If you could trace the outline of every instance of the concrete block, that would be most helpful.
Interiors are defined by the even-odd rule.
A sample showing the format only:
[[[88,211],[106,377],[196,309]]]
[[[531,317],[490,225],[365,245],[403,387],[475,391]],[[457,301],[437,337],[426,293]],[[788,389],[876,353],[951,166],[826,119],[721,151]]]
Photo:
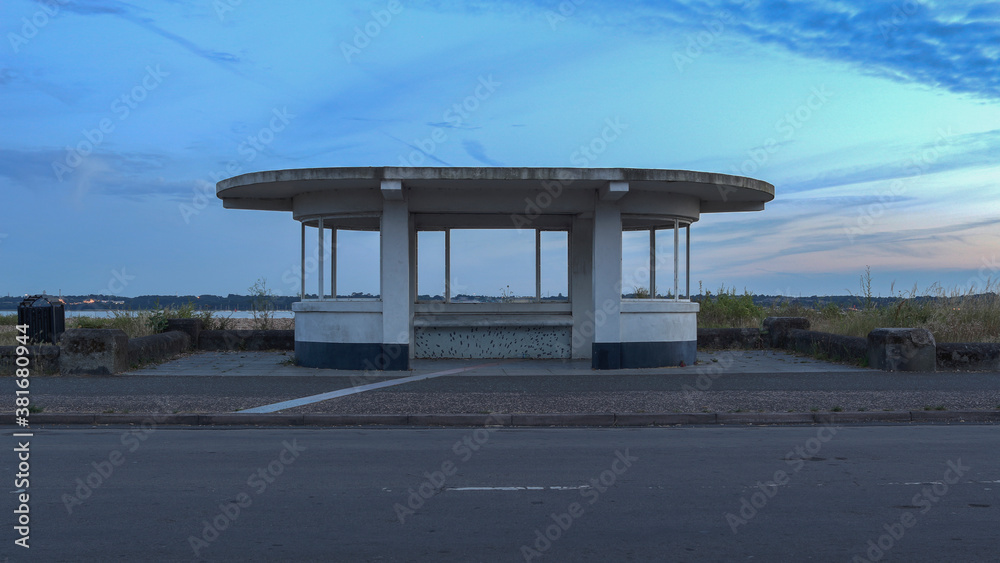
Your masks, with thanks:
[[[500,425],[500,421],[492,415],[474,414],[463,413],[461,414],[411,414],[408,418],[408,424],[412,425],[429,426],[458,426],[473,427],[496,426]]]
[[[936,346],[933,335],[926,329],[900,328],[879,328],[870,332],[868,336],[868,351],[869,367],[890,371],[914,371],[931,372],[936,371],[937,357]]]
[[[1000,343],[938,343],[936,347],[937,367],[940,370],[996,371],[1000,370]]]
[[[74,425],[78,424],[91,425],[95,424],[95,414],[73,413],[39,413],[37,414],[32,414],[30,420],[32,425],[59,425],[70,424]]]
[[[197,349],[201,331],[203,330],[203,321],[200,319],[167,319],[166,332],[176,331],[186,333],[190,338],[190,348]]]
[[[810,424],[817,422],[811,413],[718,413],[717,420],[719,424],[797,424],[801,423]]]
[[[53,345],[33,345],[28,347],[29,369],[31,375],[52,374],[59,372],[59,358],[61,351],[59,346]],[[18,367],[16,363],[18,357],[17,350],[18,346],[0,346],[0,376],[14,376]]]
[[[705,424],[714,424],[718,421],[715,413],[620,413],[615,415],[615,426],[655,426],[678,425]]]
[[[126,371],[129,367],[128,338],[125,332],[117,329],[70,329],[63,333],[60,342],[62,348],[59,358],[60,374],[65,375],[109,375]]]
[[[911,414],[907,411],[893,411],[891,412],[846,412],[815,414],[816,422],[830,424],[858,423],[873,422],[907,422],[911,421]]]
[[[615,421],[615,415],[611,413],[599,414],[577,413],[555,413],[551,414],[512,414],[512,426],[613,426]]]
[[[272,426],[297,426],[303,424],[303,415],[299,414],[243,413],[225,413],[221,414],[204,414],[199,416],[199,425],[241,425]]]
[[[200,415],[191,413],[185,414],[162,414],[150,415],[157,425],[171,425],[196,426],[200,424]]]
[[[303,424],[309,426],[357,426],[382,425],[403,426],[408,424],[408,415],[404,414],[305,414],[303,418]]]
[[[766,334],[765,341],[771,348],[786,348],[789,343],[789,336],[792,329],[808,330],[810,327],[809,319],[802,317],[769,317],[763,320],[763,330]]]
[[[148,336],[130,339],[128,343],[130,367],[146,363],[156,363],[164,361],[191,349],[191,337],[187,332],[171,331]]]
[[[104,425],[130,425],[150,427],[154,425],[149,415],[126,413],[100,413],[93,415],[95,424]]]
[[[911,418],[915,422],[993,422],[1000,421],[1000,412],[996,411],[910,411]]]

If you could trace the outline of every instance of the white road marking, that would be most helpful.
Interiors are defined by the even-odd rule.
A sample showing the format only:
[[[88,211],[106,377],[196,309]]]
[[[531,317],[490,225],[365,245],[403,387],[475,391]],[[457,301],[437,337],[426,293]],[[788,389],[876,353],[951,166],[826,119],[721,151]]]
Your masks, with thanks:
[[[591,485],[581,485],[577,486],[511,486],[489,487],[446,487],[445,491],[510,491],[543,490],[578,490],[591,488]]]
[[[459,368],[437,372],[412,376],[353,387],[262,406],[238,411],[240,413],[271,413],[287,409],[372,390],[441,376],[453,374],[499,364],[501,362],[495,362],[463,368]]]

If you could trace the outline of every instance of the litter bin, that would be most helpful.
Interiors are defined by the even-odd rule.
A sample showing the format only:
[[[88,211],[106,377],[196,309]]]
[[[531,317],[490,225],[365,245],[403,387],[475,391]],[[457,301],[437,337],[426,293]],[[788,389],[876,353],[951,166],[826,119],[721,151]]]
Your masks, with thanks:
[[[59,336],[65,331],[65,306],[61,300],[44,295],[38,295],[25,298],[18,307],[18,324],[28,325],[27,335],[32,343],[48,342],[54,344],[58,341]]]

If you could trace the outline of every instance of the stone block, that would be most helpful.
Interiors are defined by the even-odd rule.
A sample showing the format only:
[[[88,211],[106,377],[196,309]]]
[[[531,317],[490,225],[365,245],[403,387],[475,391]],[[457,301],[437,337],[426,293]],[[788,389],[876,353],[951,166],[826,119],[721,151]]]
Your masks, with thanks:
[[[60,347],[55,345],[34,345],[28,346],[29,370],[31,375],[52,374],[59,372],[59,363]],[[17,351],[18,346],[0,346],[0,376],[13,376],[18,368],[17,363],[18,356]]]
[[[124,331],[116,329],[70,329],[63,333],[60,342],[62,348],[59,358],[60,374],[65,375],[109,375],[126,371],[129,367],[129,358],[128,337]]]
[[[165,332],[176,331],[183,332],[189,335],[190,339],[190,347],[194,349],[198,348],[200,334],[203,328],[203,321],[200,319],[168,319]]]
[[[931,332],[926,329],[912,328],[878,328],[868,334],[868,351],[869,367],[890,371],[914,371],[931,372],[936,371],[937,356],[935,340]]]
[[[766,334],[765,341],[773,348],[786,348],[789,343],[789,336],[792,329],[807,330],[811,327],[808,319],[803,317],[769,317],[763,320],[763,329]]]

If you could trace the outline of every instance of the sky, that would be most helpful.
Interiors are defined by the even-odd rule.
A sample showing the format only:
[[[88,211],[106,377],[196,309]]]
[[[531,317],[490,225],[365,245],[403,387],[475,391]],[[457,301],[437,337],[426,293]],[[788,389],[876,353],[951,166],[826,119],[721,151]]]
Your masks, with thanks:
[[[244,293],[260,277],[278,294],[298,293],[299,227],[289,213],[224,209],[213,188],[217,180],[249,171],[312,167],[413,165],[412,154],[429,166],[569,166],[685,169],[750,176],[774,184],[776,196],[763,212],[704,215],[691,229],[691,284],[771,295],[805,296],[858,293],[860,276],[869,266],[876,294],[939,285],[966,292],[1000,276],[1000,2],[734,1],[493,0],[486,2],[379,0],[371,2],[119,1],[3,0],[0,11],[0,293],[103,294],[115,295]],[[465,292],[496,293],[506,285],[526,283],[507,259],[512,242],[502,237],[468,238],[451,260]],[[377,290],[377,234],[347,233],[339,236],[340,292]],[[626,270],[648,255],[648,238],[626,236],[624,250]],[[580,152],[612,121],[621,134],[599,154]],[[475,110],[455,113],[453,107],[478,93]],[[546,252],[558,259],[558,239],[546,241]]]

